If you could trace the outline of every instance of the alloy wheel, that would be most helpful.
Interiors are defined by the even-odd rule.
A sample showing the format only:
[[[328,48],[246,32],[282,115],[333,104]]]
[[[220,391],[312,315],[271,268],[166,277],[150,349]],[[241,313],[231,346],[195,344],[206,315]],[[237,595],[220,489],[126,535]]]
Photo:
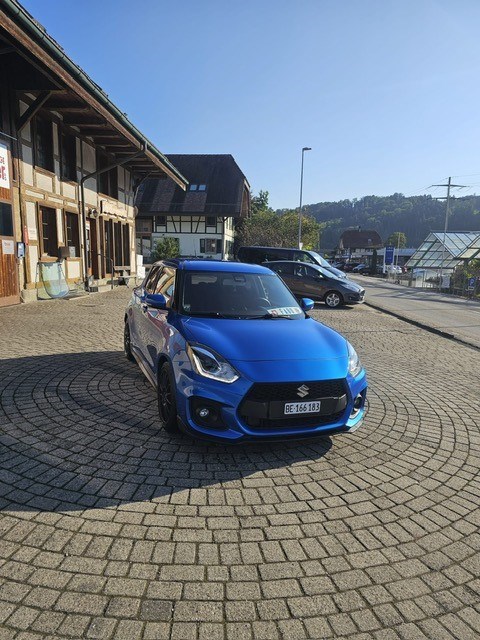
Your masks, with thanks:
[[[341,299],[339,295],[335,292],[332,292],[328,293],[325,299],[327,306],[334,308],[338,307],[341,303]]]

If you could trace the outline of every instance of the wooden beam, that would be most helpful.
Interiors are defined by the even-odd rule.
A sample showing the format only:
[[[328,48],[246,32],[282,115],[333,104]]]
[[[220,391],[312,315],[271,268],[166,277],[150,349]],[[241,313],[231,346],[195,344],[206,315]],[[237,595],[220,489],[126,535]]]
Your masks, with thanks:
[[[131,153],[132,153],[132,147],[128,141],[123,140],[117,136],[117,138],[105,138],[100,136],[95,136],[95,143],[106,147],[117,148],[122,149],[123,148]]]
[[[88,106],[77,107],[67,106],[62,106],[55,104],[49,103],[45,105],[45,108],[52,111],[63,112],[67,114],[77,114],[77,113],[81,114],[91,112]]]
[[[76,126],[80,127],[85,126],[90,126],[93,124],[102,124],[106,126],[106,121],[99,116],[87,114],[86,112],[85,114],[74,114],[70,115],[66,114],[63,118],[65,124],[72,126]]]
[[[26,125],[35,115],[39,111],[50,96],[50,91],[41,91],[36,98],[30,105],[24,113],[18,120],[16,126],[17,132],[20,132]]]
[[[128,151],[131,155],[132,151],[131,146],[130,146],[124,142],[119,141],[118,143],[114,142],[100,142],[98,138],[97,137],[96,144],[100,144],[106,148],[107,149],[111,149],[113,153],[114,152],[120,152],[123,150]]]
[[[105,130],[106,125],[102,124],[92,124],[82,128],[82,133],[83,135],[95,138],[98,137],[113,139],[119,139],[119,134],[115,132],[110,132],[109,130]]]

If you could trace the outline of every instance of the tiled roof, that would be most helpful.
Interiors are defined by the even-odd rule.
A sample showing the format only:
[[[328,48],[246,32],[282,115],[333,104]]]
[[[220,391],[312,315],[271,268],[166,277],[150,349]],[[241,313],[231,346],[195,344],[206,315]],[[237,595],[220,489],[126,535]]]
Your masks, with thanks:
[[[378,248],[383,246],[382,240],[377,231],[371,230],[348,230],[343,232],[340,238],[339,245],[339,249],[355,249]]]
[[[170,179],[159,179],[155,178],[147,179],[142,187],[138,191],[135,203],[138,209],[138,216],[146,216],[158,214],[200,214],[213,215],[240,216],[244,186],[248,184],[244,175],[231,155],[187,154],[168,154],[167,158],[187,179],[190,185],[205,185],[205,191],[191,191],[188,187],[186,192],[180,188]]]

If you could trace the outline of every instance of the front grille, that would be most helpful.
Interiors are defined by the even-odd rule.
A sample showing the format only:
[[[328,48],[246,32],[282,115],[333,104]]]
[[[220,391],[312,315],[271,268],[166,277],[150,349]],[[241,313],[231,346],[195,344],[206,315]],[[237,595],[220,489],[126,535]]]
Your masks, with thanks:
[[[257,430],[269,430],[267,431],[297,428],[311,428],[323,425],[337,422],[342,416],[345,411],[341,411],[333,414],[310,417],[303,415],[299,415],[293,418],[277,419],[263,419],[249,418],[243,415],[243,418],[248,426]]]
[[[346,393],[345,379],[336,379],[334,380],[308,382],[303,381],[292,383],[257,383],[252,386],[244,399],[256,402],[267,402],[279,400],[284,401],[298,401],[331,397],[340,397]],[[298,395],[298,388],[305,384],[309,389],[308,395],[303,398]]]
[[[323,425],[334,423],[340,420],[345,411],[348,396],[345,378],[322,381],[303,381],[292,383],[257,383],[252,386],[244,398],[239,409],[240,418],[250,427],[257,430],[272,430],[312,428]],[[301,414],[289,417],[279,416],[279,411],[283,413],[283,402],[305,402],[315,399],[322,399],[322,407],[325,413],[315,415]],[[308,395],[304,397],[298,396],[298,389],[303,386],[308,387]]]

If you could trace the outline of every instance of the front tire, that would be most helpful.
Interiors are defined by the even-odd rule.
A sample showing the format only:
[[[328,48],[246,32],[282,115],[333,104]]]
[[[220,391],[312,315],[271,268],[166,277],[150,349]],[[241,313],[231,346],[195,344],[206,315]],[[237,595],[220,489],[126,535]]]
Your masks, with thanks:
[[[127,359],[133,362],[135,361],[131,348],[131,339],[129,326],[128,321],[125,321],[124,328],[124,352]]]
[[[171,367],[169,363],[165,362],[161,367],[158,376],[157,394],[158,400],[158,409],[161,426],[169,433],[173,433],[178,431],[176,398],[175,389],[175,384]]]
[[[325,294],[324,301],[326,305],[330,308],[337,308],[343,304],[343,297],[336,291],[330,291]]]

